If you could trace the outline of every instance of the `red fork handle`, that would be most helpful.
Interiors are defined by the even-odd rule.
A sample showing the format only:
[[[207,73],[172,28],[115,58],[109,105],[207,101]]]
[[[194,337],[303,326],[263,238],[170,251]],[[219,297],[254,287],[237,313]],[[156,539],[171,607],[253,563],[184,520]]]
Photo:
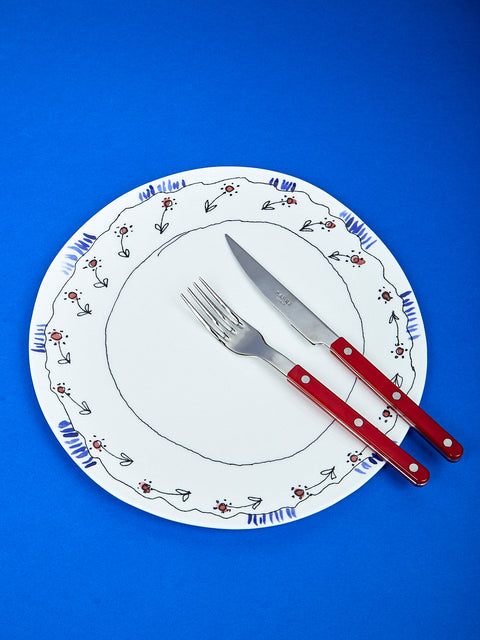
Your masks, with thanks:
[[[457,441],[410,398],[402,391],[344,338],[341,337],[331,344],[330,349],[347,367],[368,385],[391,407],[399,414],[417,431],[428,441],[447,459],[452,462],[458,461],[463,453],[463,446]]]
[[[318,405],[334,418],[366,445],[370,447],[412,483],[417,486],[422,486],[426,484],[429,478],[429,471],[341,399],[299,365],[295,365],[287,374],[287,379]]]

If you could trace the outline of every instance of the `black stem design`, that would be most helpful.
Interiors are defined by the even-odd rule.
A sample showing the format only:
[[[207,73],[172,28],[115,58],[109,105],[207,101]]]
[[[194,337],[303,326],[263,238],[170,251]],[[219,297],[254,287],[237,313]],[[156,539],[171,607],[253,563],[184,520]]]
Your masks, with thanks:
[[[121,257],[128,258],[130,254],[130,251],[124,247],[124,236],[127,234],[122,234],[120,235],[121,245],[121,251],[117,254]]]
[[[395,323],[396,327],[396,341],[395,346],[399,346],[400,344],[399,337],[400,339],[399,330],[399,325],[398,321],[399,319],[397,315],[396,315],[394,311],[393,310],[389,320],[389,325],[393,322]]]
[[[108,279],[106,278],[105,277],[102,281],[99,277],[97,271],[98,271],[98,267],[94,269],[94,273],[97,280],[97,282],[93,285],[98,288],[103,287],[107,287],[108,285]]]
[[[261,503],[263,501],[262,498],[249,496],[247,499],[252,502],[247,504],[235,506],[229,505],[229,509],[239,509],[248,508],[257,509],[258,507]]]
[[[83,308],[77,296],[76,300],[78,307],[82,310],[78,313],[77,314],[78,316],[89,315],[91,314],[91,310],[89,304],[87,303]]]
[[[70,353],[68,353],[64,355],[61,347],[60,343],[57,343],[58,348],[60,353],[61,359],[57,361],[59,365],[60,364],[70,364],[71,360],[70,357]]]
[[[168,209],[169,208],[164,206],[164,210],[163,210],[160,222],[160,224],[155,224],[155,228],[160,232],[160,234],[164,233],[167,228],[168,228],[169,224],[168,222],[164,224],[163,223],[164,218],[165,214]]]
[[[225,190],[210,202],[211,201],[207,200],[205,202],[204,208],[205,206],[205,212],[207,213],[211,211],[217,207],[216,203],[215,205],[214,203],[221,197],[227,194],[226,193]]]
[[[272,205],[280,204],[284,201],[283,200],[277,201],[272,202],[267,200],[262,206],[262,210],[273,210],[276,208]]]
[[[301,232],[311,232],[315,231],[310,227],[316,226],[314,225],[322,226],[326,226],[325,222],[322,221],[314,222],[313,223],[311,219],[307,220],[306,220],[302,227],[300,229]]]
[[[120,461],[120,465],[123,466],[128,466],[134,461],[128,455],[122,452],[119,457],[110,451],[109,451],[105,445],[102,445],[102,450],[112,457]]]
[[[79,413],[82,415],[88,415],[92,412],[91,411],[86,401],[82,401],[81,403],[77,402],[71,395],[71,394],[66,392],[65,395],[80,409]]]
[[[307,490],[311,490],[312,489],[320,486],[325,483],[328,479],[335,479],[336,477],[335,471],[335,467],[332,467],[332,468],[324,470],[320,472],[324,477],[320,482],[307,488]]]
[[[180,496],[182,497],[182,501],[185,502],[190,497],[191,493],[190,491],[182,489],[177,489],[173,492],[167,492],[159,490],[151,486],[150,491],[153,491],[162,495],[169,496],[179,497]]]

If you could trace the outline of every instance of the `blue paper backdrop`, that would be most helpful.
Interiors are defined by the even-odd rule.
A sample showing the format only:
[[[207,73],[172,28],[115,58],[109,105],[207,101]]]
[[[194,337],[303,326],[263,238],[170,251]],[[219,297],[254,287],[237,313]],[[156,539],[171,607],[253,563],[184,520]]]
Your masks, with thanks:
[[[103,0],[68,3],[2,0],[0,7],[2,242],[2,374],[1,633],[4,638],[232,639],[395,638],[475,638],[477,631],[479,560],[479,502],[475,462],[478,451],[478,339],[479,65],[480,5],[472,0],[430,0],[311,2],[110,2]],[[286,526],[253,531],[231,532],[194,528],[159,519],[123,504],[92,483],[60,448],[39,409],[30,380],[28,364],[28,327],[38,285],[56,252],[84,222],[112,199],[147,181],[179,171],[214,165],[256,166],[290,174],[319,185],[355,211],[388,245],[414,287],[424,317],[429,347],[429,369],[422,405],[457,436],[467,449],[461,462],[451,466],[415,435],[409,434],[404,445],[430,468],[433,478],[425,488],[415,489],[387,468],[353,495],[328,510]]]

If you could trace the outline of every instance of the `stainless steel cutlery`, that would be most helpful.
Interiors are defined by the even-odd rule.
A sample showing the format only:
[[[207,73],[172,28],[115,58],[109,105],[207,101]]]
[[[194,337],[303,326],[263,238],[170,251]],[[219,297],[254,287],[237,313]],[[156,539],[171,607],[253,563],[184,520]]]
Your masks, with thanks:
[[[181,294],[183,299],[194,314],[218,341],[233,352],[240,355],[255,356],[269,363],[284,375],[290,382],[339,422],[365,444],[374,450],[416,486],[425,485],[429,478],[428,470],[347,404],[301,366],[296,364],[287,357],[266,343],[260,332],[239,316],[201,277],[200,284],[195,283],[188,291],[187,295]]]
[[[226,238],[234,256],[250,279],[262,293],[311,344],[321,344],[327,346],[333,354],[380,397],[385,401],[387,405],[400,415],[448,460],[454,462],[459,460],[463,453],[462,445],[433,419],[361,353],[343,337],[339,336],[308,308],[290,291],[237,243],[226,234]]]
[[[266,342],[260,332],[235,312],[206,281],[201,278],[181,297],[204,327],[222,344],[236,354],[258,357],[273,366],[291,383],[325,411],[363,443],[372,449],[413,484],[417,486],[424,486],[429,480],[429,471],[410,455],[300,365],[295,363]],[[345,338],[338,335],[300,301],[297,297],[227,234],[226,239],[235,257],[246,274],[262,293],[310,343],[325,345],[337,358],[386,402],[389,408],[401,415],[406,421],[450,461],[458,461],[464,452],[462,446],[407,395],[351,344]]]

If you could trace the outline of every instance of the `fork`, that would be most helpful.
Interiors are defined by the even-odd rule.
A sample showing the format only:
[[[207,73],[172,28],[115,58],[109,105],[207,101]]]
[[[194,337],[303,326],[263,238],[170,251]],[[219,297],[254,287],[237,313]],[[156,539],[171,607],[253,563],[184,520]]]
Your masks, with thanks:
[[[363,443],[372,449],[413,484],[417,486],[424,486],[429,480],[429,471],[389,438],[302,367],[266,343],[261,333],[232,310],[228,305],[208,284],[203,278],[199,278],[201,284],[193,283],[194,290],[187,288],[188,297],[181,292],[181,297],[200,322],[222,344],[236,354],[258,357],[274,367],[286,377],[288,381],[301,391]]]

